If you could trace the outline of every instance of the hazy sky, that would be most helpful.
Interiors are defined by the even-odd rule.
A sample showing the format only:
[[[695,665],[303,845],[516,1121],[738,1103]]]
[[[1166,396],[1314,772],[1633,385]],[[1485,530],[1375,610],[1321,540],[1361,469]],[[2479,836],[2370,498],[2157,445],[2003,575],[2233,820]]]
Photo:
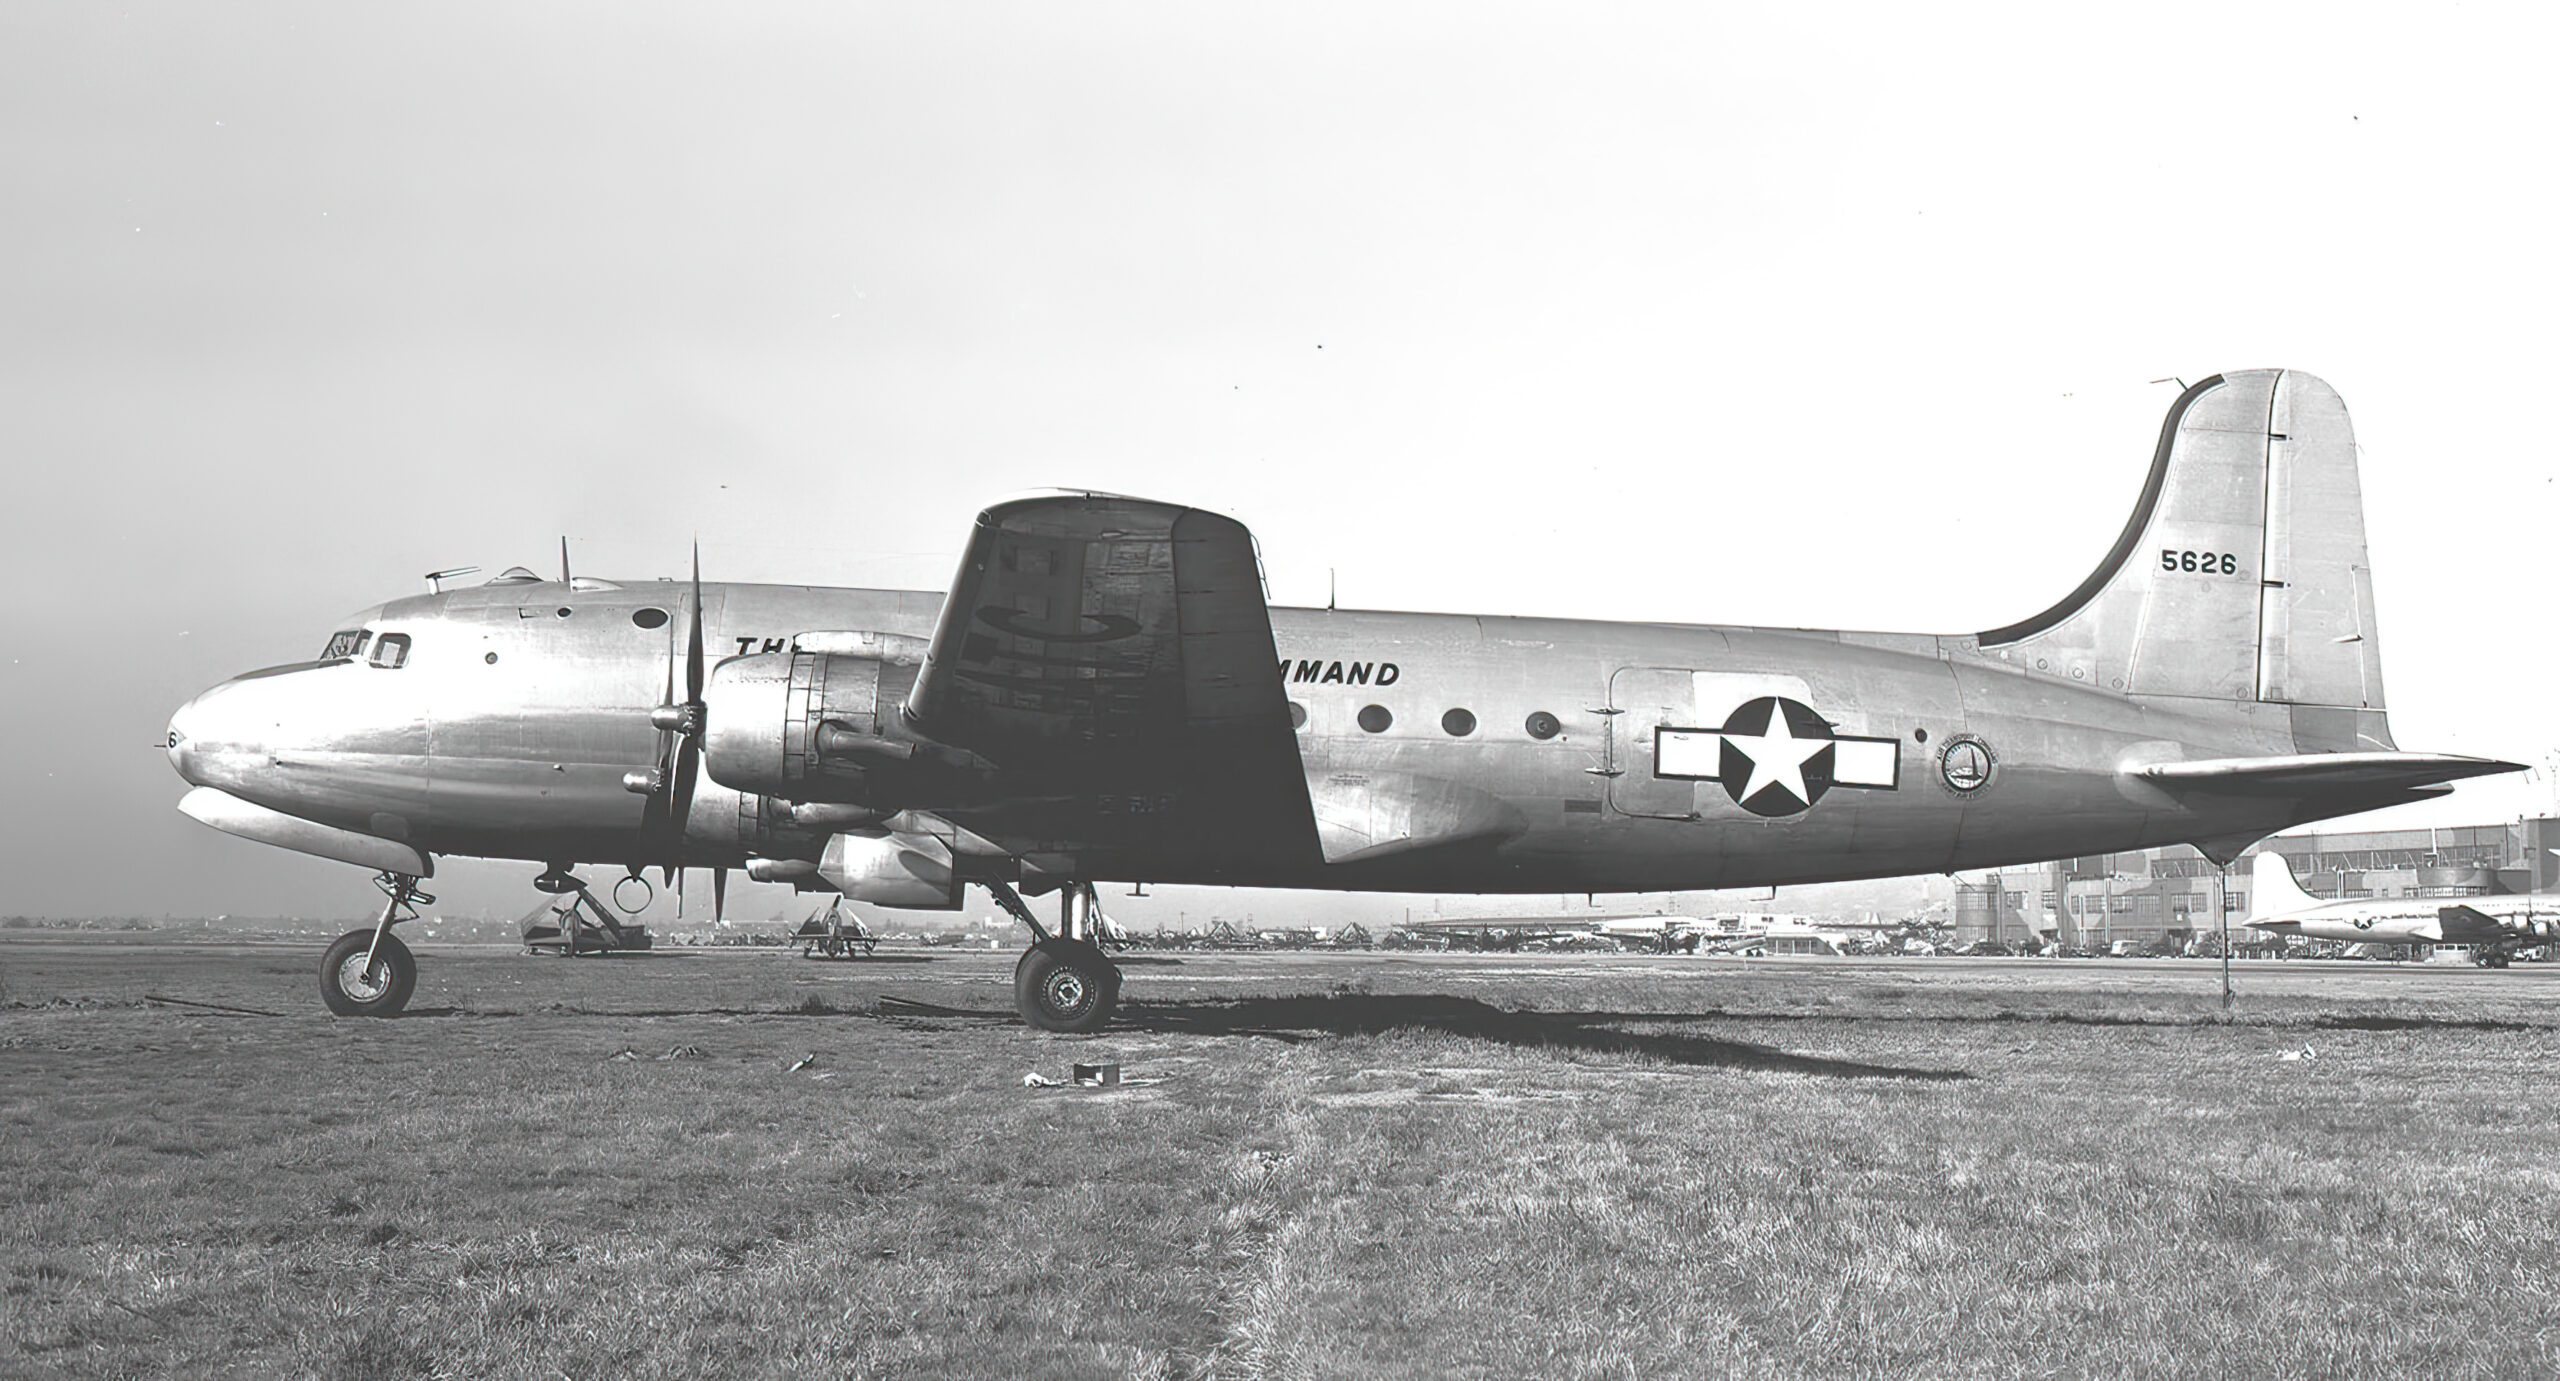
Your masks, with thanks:
[[[176,704],[232,672],[313,654],[336,618],[452,565],[551,565],[564,531],[582,571],[640,578],[677,572],[696,533],[709,577],[939,587],[976,508],[1007,491],[1057,483],[1134,492],[1230,512],[1256,529],[1278,601],[1365,606],[1965,632],[2031,614],[2077,583],[2124,522],[2177,377],[2277,364],[2322,374],[2344,392],[2359,431],[2393,723],[2403,746],[2540,760],[2560,745],[2544,599],[2560,468],[2541,407],[2555,376],[2553,31],[2525,8],[2137,7],[1030,4],[869,6],[15,3],[0,9],[0,576],[5,576],[0,912],[262,913],[361,907],[362,872],[230,839],[185,819],[157,738]],[[2543,780],[2469,786],[2418,821],[2495,821],[2551,802]],[[442,890],[504,909],[532,866],[451,863]]]

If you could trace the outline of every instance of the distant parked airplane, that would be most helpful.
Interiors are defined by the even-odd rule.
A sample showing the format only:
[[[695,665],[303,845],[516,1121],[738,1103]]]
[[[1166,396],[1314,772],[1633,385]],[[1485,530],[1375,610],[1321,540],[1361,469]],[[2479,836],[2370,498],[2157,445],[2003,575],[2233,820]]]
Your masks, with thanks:
[[[2276,935],[2336,940],[2354,944],[2439,944],[2476,946],[2474,961],[2488,967],[2507,967],[2517,949],[2560,939],[2560,896],[2541,894],[2439,898],[2420,897],[2320,900],[2301,889],[2283,855],[2270,850],[2257,855],[2253,865],[2250,915],[2245,924]]]

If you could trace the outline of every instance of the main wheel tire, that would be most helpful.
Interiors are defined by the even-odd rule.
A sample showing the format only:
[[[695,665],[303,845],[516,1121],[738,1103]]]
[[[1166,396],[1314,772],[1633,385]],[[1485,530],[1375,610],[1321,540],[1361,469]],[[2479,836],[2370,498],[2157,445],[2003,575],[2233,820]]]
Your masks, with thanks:
[[[373,948],[375,931],[371,928],[348,931],[326,949],[320,969],[322,996],[330,1011],[339,1016],[389,1017],[403,1010],[414,990],[417,963],[407,947],[394,935],[384,934],[369,973],[365,962],[368,950]]]
[[[1026,1023],[1050,1031],[1081,1034],[1095,1032],[1107,1024],[1115,1008],[1122,975],[1098,947],[1085,941],[1053,938],[1033,945],[1018,962],[1016,976],[1016,1005]]]

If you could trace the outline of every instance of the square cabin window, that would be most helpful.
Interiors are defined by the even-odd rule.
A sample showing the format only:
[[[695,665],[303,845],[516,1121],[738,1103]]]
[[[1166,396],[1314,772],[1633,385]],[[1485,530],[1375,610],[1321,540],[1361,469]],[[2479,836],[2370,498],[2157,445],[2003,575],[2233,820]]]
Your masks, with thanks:
[[[372,665],[386,669],[395,669],[404,665],[411,647],[411,638],[405,634],[385,634],[376,641],[370,660]]]

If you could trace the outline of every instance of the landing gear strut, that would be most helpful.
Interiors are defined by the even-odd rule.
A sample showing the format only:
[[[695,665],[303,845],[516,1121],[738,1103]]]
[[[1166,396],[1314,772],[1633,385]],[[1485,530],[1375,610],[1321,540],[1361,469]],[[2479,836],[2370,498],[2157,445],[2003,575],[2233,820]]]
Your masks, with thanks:
[[[417,964],[409,949],[389,931],[398,922],[417,918],[416,905],[433,904],[434,897],[420,891],[415,876],[386,872],[377,876],[376,885],[386,894],[386,902],[374,927],[350,930],[325,950],[320,973],[323,1001],[335,1015],[389,1017],[402,1011],[414,990]]]
[[[1036,939],[1017,964],[1015,987],[1017,1010],[1028,1024],[1050,1031],[1079,1034],[1095,1032],[1107,1025],[1116,1007],[1121,981],[1120,971],[1100,948],[1101,914],[1090,882],[1072,883],[1062,891],[1060,925],[1056,936],[1046,932],[1011,886],[998,881],[987,885],[1000,906],[1031,929]]]

